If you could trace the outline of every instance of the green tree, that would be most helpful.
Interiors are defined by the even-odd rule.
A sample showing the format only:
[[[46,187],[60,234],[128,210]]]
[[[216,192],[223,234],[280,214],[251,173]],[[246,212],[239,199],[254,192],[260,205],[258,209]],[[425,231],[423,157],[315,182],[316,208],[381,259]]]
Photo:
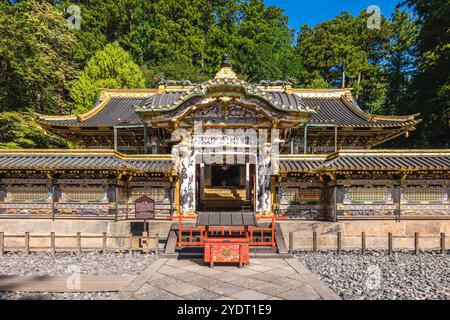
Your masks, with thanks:
[[[414,95],[413,107],[416,112],[420,112],[423,120],[412,137],[412,143],[417,147],[450,147],[450,141],[450,62],[450,23],[448,18],[450,14],[450,5],[449,1],[435,0],[407,0],[406,3],[413,8],[418,15],[420,28],[417,46],[419,52],[417,65],[418,71],[413,81],[412,88]]]
[[[51,134],[47,134],[43,129],[34,122],[34,116],[29,113],[7,112],[0,112],[0,149],[34,148],[67,148],[69,147],[68,143],[64,140]]]
[[[401,10],[397,8],[393,15],[391,28],[392,32],[388,46],[387,67],[386,65],[387,79],[387,91],[384,108],[385,114],[408,114],[412,112],[410,108],[412,100],[411,87],[412,78],[416,72],[416,48],[418,32],[418,25],[414,18],[411,17],[406,10]]]
[[[74,49],[74,55],[79,62],[82,68],[91,56],[97,51],[102,49],[107,44],[123,38],[132,30],[132,18],[135,8],[137,0],[84,0],[82,1],[63,1],[61,7],[62,11],[72,5],[79,5],[81,14],[81,22],[80,29],[71,30],[77,39],[77,45]],[[54,0],[48,0],[49,2],[54,3]]]
[[[73,58],[73,50],[76,46],[75,38],[67,26],[67,22],[60,11],[48,4],[32,0],[24,2],[20,2],[14,6],[2,3],[0,14],[0,111],[22,111],[26,110],[54,114],[68,112],[68,91],[70,83],[76,76],[76,65]]]
[[[324,22],[312,28],[303,25],[299,33],[296,51],[305,69],[299,81],[305,86],[311,86],[312,82],[320,81],[323,87],[323,81],[334,87],[352,87],[355,95],[363,107],[370,112],[378,111],[384,100],[385,88],[385,79],[381,62],[385,58],[384,44],[387,40],[388,21],[383,17],[380,30],[372,30],[367,27],[368,14],[364,11],[355,17],[345,11],[335,18]]]
[[[88,62],[83,70],[81,75],[74,83],[71,90],[70,95],[73,101],[72,113],[78,114],[83,113],[89,110],[94,102],[98,98],[101,88],[141,88],[145,86],[144,78],[138,65],[134,63],[130,54],[126,51],[116,42],[111,44],[106,45],[104,49],[97,52],[94,55]]]

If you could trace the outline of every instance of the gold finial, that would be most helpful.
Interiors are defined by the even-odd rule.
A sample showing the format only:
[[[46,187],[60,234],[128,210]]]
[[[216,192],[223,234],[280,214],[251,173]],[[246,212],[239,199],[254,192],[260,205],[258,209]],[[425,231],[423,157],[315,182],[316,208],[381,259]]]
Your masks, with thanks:
[[[215,79],[226,78],[233,79],[237,79],[237,77],[235,73],[232,69],[232,66],[231,61],[229,55],[225,53],[222,58],[221,68],[217,73],[215,77]]]

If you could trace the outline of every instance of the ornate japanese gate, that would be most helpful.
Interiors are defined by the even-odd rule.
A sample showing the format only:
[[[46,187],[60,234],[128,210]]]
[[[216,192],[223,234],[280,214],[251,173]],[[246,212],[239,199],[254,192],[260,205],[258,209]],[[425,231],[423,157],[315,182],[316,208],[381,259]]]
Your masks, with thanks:
[[[176,156],[175,162],[180,181],[179,187],[180,197],[180,215],[190,215],[195,214],[196,208],[196,192],[198,192],[196,185],[196,164],[221,165],[228,165],[241,164],[246,165],[251,164],[255,165],[255,202],[254,207],[259,215],[271,215],[271,187],[270,185],[273,166],[272,165],[276,158],[271,155],[271,145],[267,142],[262,146],[258,147],[257,145],[245,144],[233,139],[225,139],[223,135],[207,135],[195,136],[191,139],[184,140],[178,145],[174,147]],[[223,151],[230,148],[234,151]],[[248,179],[252,177],[245,177]]]

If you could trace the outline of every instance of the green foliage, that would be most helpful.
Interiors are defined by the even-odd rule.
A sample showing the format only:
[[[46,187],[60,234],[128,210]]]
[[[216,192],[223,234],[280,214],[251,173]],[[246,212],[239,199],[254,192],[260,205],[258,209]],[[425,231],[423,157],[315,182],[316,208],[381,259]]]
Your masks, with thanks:
[[[374,113],[398,115],[420,112],[424,121],[408,141],[411,146],[449,146],[450,89],[449,72],[450,38],[448,19],[450,15],[450,3],[440,0],[404,0],[417,13],[417,20],[399,8],[390,19],[382,18],[380,31],[367,28],[369,14],[364,11],[355,17],[345,12],[312,28],[306,26],[301,28],[296,43],[283,10],[274,6],[266,6],[262,0],[104,0],[62,1],[62,8],[56,8],[54,0],[37,0],[23,1],[13,7],[4,0],[0,2],[0,111],[27,111],[51,114],[82,113],[91,108],[101,88],[118,88],[152,86],[160,78],[191,81],[197,83],[210,79],[216,72],[223,54],[230,53],[234,69],[240,77],[251,82],[290,78],[298,79],[298,86],[309,88],[352,87],[354,95],[365,110]],[[79,5],[81,10],[81,30],[68,29],[64,10],[73,4]],[[39,135],[1,141],[3,147],[42,145]]]
[[[408,114],[412,112],[410,108],[412,100],[411,83],[413,77],[416,71],[416,46],[418,34],[418,28],[417,21],[414,19],[404,10],[397,9],[393,15],[391,27],[391,37],[387,49],[387,84],[387,90],[384,108],[385,114]]]
[[[76,67],[73,57],[73,49],[76,45],[74,36],[67,27],[67,23],[60,11],[56,11],[54,7],[48,4],[30,0],[12,6],[3,4],[0,11],[0,110],[23,111],[30,110],[45,113],[55,114],[67,112],[68,106],[68,91],[69,85],[76,75]]]
[[[40,126],[35,123],[33,115],[29,113],[7,112],[0,112],[0,149],[34,148],[67,148],[68,146],[67,142],[60,138],[46,133]]]
[[[138,1],[132,16],[132,31],[121,39],[121,44],[129,49],[138,63],[145,66],[151,76],[156,74],[165,78],[186,79],[196,82],[201,79],[205,79],[216,72],[223,52],[232,55],[235,70],[246,79],[250,81],[258,81],[264,79],[279,79],[298,74],[300,65],[292,47],[294,32],[288,26],[288,20],[281,9],[271,6],[267,8],[261,0],[215,0],[160,0],[158,1]],[[200,77],[186,71],[196,72]]]
[[[407,3],[418,13],[420,29],[417,43],[418,53],[417,73],[414,78],[412,86],[412,90],[414,94],[413,103],[413,107],[416,112],[420,112],[423,122],[412,137],[412,141],[416,146],[425,147],[450,147],[450,141],[450,34],[449,29],[450,3],[447,1],[431,0],[408,0]]]
[[[73,106],[72,113],[79,114],[88,111],[92,106],[94,102],[98,97],[99,93],[102,88],[140,88],[144,87],[144,78],[138,65],[134,63],[130,54],[126,51],[116,42],[111,44],[106,45],[104,49],[96,52],[86,65],[80,77],[74,83],[71,90],[70,95],[73,101]]]
[[[352,87],[361,104],[369,111],[375,111],[382,104],[384,97],[384,74],[380,62],[384,58],[383,47],[387,40],[386,36],[389,23],[385,18],[382,19],[381,30],[372,30],[367,27],[367,14],[364,10],[359,16],[355,17],[345,12],[333,19],[324,22],[312,28],[305,26],[301,28],[297,43],[297,52],[305,69],[300,81],[304,86],[311,87],[311,83],[319,81],[326,81],[330,86],[341,87]]]

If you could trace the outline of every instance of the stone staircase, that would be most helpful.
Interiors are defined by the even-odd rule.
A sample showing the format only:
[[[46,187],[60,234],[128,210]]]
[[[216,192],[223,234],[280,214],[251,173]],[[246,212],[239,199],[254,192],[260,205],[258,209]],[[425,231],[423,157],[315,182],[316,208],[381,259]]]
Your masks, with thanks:
[[[246,197],[246,189],[230,188],[205,188],[204,193],[204,200],[202,201],[204,210],[220,210],[238,208],[243,208],[247,206]]]

